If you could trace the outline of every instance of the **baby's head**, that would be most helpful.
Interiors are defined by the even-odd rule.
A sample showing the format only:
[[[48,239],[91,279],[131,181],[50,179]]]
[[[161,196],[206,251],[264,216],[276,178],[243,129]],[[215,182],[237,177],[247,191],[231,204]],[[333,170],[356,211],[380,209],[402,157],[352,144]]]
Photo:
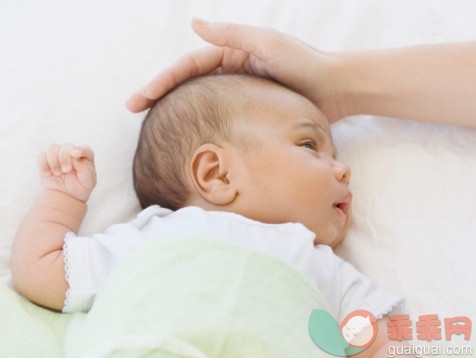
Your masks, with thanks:
[[[300,222],[316,234],[316,243],[334,246],[343,238],[349,226],[351,213],[351,196],[348,186],[350,175],[349,168],[335,160],[335,152],[326,118],[310,101],[298,94],[269,80],[243,75],[221,75],[200,77],[177,87],[157,102],[147,115],[143,123],[133,165],[134,186],[142,208],[155,204],[175,210],[187,206],[198,206],[205,209],[234,212],[255,220],[270,223]]]

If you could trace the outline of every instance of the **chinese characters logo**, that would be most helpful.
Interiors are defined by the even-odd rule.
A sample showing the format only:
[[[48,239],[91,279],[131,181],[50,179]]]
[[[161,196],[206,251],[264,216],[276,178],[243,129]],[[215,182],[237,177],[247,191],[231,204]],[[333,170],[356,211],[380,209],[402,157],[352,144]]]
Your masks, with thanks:
[[[416,324],[416,338],[419,340],[430,341],[442,339],[442,322],[437,314],[420,315]],[[401,315],[397,315],[389,316],[389,320],[387,324],[388,332],[388,338],[395,341],[412,340],[413,338],[413,329],[412,322],[408,314],[403,314]],[[453,335],[464,335],[464,340],[469,340],[471,335],[472,323],[468,317],[464,316],[456,316],[458,317],[444,318],[444,336],[447,341],[451,340]]]
[[[311,339],[320,349],[335,356],[341,357],[354,355],[361,352],[370,346],[376,338],[378,329],[377,322],[373,314],[365,310],[352,311],[342,322],[340,326],[330,313],[324,310],[314,309],[311,314],[308,327]],[[454,335],[462,336],[465,340],[470,340],[472,327],[472,321],[467,316],[448,317],[441,320],[438,314],[432,314],[420,315],[414,325],[408,314],[390,315],[387,324],[387,331],[388,339],[397,341],[411,340],[415,339],[428,342],[445,339],[449,342]]]

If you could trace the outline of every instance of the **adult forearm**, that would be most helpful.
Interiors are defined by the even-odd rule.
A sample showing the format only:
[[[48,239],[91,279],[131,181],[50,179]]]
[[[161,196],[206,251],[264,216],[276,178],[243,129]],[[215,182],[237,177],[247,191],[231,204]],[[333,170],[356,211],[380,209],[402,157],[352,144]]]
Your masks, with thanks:
[[[421,120],[476,127],[476,42],[418,46],[399,49],[340,54],[336,63],[336,69],[340,83],[338,89],[345,105],[346,115],[369,114]]]

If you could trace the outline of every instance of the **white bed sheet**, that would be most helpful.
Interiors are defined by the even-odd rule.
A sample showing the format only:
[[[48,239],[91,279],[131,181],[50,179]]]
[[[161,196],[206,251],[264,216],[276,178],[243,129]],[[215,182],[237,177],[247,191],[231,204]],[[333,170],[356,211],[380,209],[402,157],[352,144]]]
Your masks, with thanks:
[[[40,188],[35,161],[37,153],[53,142],[87,143],[95,149],[99,183],[90,201],[90,209],[81,231],[89,234],[102,230],[112,223],[131,219],[139,209],[131,184],[131,162],[142,114],[134,115],[125,110],[123,103],[129,94],[183,53],[204,45],[188,26],[193,15],[212,20],[232,21],[276,28],[296,36],[318,48],[331,51],[375,48],[476,39],[476,3],[469,1],[316,0],[242,1],[205,0],[201,1],[132,1],[122,0],[67,2],[56,0],[44,2],[5,0],[0,3],[0,170],[1,174],[0,195],[0,282],[10,284],[9,254],[16,227]],[[333,125],[334,135],[340,158],[352,167],[352,189],[354,193],[354,226],[337,252],[378,283],[407,297],[409,311],[415,321],[418,314],[439,314],[440,318],[464,315],[476,319],[476,131],[448,126],[387,118],[353,117]]]

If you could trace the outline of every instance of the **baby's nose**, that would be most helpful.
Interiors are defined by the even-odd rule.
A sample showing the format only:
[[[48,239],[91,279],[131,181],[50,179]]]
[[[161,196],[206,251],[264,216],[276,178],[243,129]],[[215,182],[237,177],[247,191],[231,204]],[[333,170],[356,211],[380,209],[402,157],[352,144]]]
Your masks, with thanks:
[[[335,162],[334,165],[334,172],[337,180],[345,184],[349,184],[351,175],[351,170],[349,166],[345,164],[339,162]]]

